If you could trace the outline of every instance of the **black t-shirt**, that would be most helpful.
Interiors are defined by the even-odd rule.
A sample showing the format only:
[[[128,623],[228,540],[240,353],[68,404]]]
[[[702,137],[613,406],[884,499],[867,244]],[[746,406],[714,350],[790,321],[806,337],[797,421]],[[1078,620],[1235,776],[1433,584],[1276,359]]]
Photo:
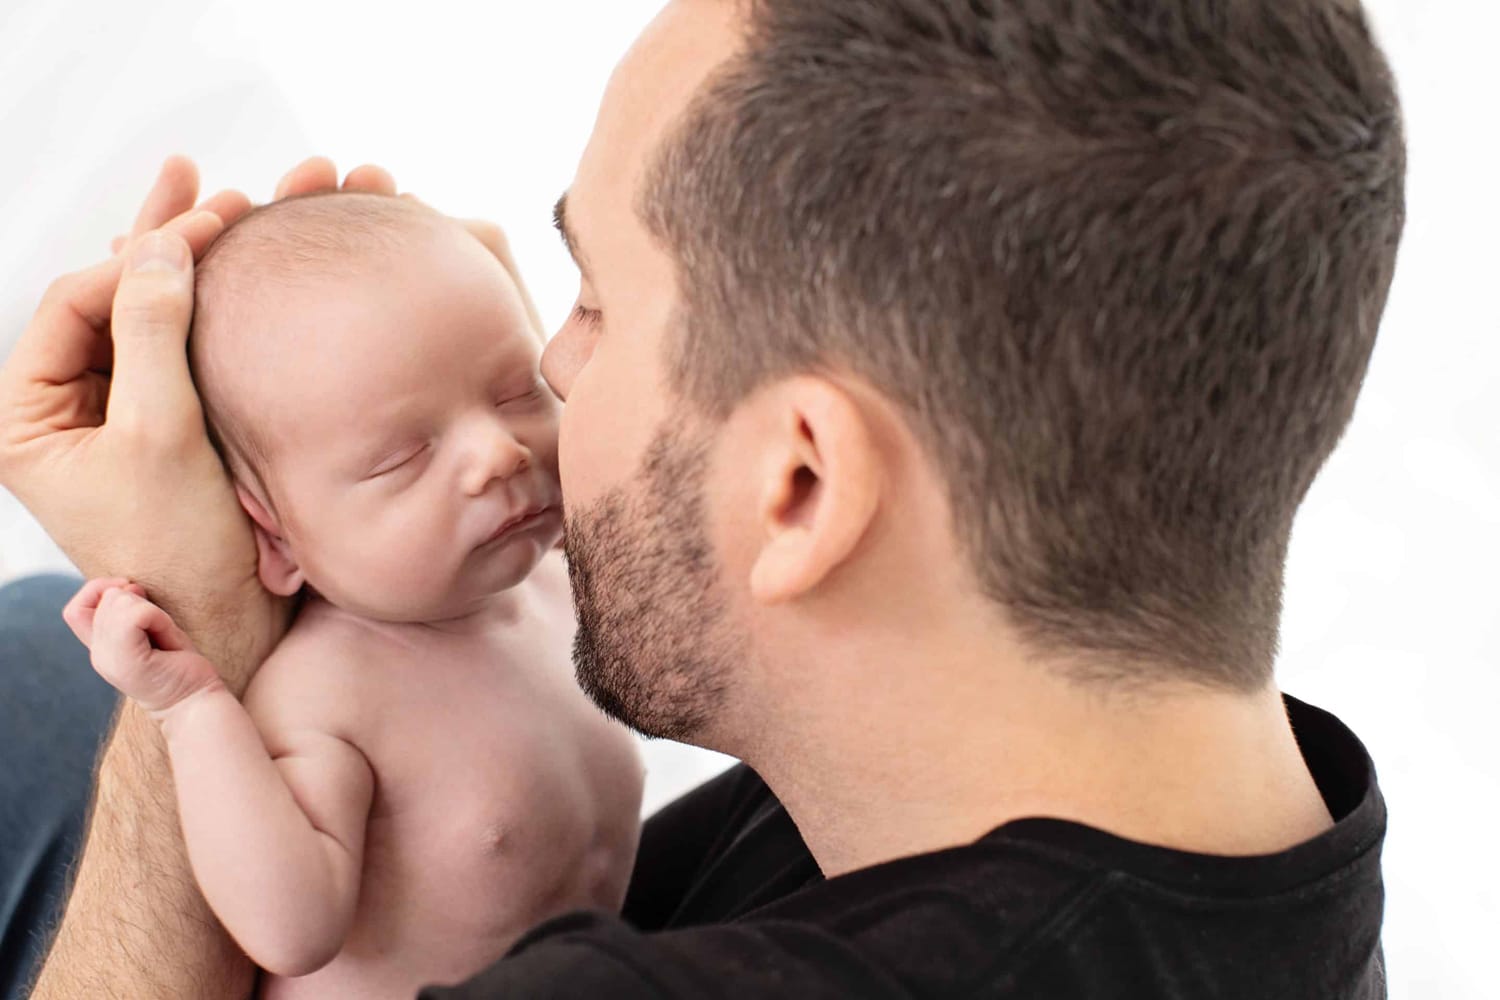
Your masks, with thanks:
[[[1304,758],[1337,825],[1321,836],[1280,854],[1237,858],[1195,854],[1138,844],[1074,822],[1031,817],[1007,823],[973,844],[894,861],[824,880],[783,806],[751,770],[738,765],[650,818],[623,916],[578,912],[541,925],[516,944],[508,956],[465,985],[423,992],[431,1000],[482,998],[816,998],[999,997],[1012,998],[1255,998],[1259,1000],[1369,1000],[1386,996],[1379,939],[1383,906],[1380,854],[1387,817],[1368,754],[1354,735],[1326,711],[1285,699]]]

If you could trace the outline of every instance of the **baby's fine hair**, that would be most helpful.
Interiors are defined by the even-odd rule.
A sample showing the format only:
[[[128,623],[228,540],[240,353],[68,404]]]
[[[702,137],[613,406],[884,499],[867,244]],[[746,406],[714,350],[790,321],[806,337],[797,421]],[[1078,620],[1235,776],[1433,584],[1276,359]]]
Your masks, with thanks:
[[[243,404],[223,381],[223,366],[214,362],[215,357],[244,344],[235,344],[236,330],[246,327],[245,317],[269,292],[351,274],[385,252],[397,250],[409,240],[412,232],[447,222],[438,212],[410,199],[359,193],[329,192],[287,198],[255,208],[219,234],[196,266],[194,312],[188,346],[189,359],[210,437],[235,478],[251,478],[266,496],[268,444]]]

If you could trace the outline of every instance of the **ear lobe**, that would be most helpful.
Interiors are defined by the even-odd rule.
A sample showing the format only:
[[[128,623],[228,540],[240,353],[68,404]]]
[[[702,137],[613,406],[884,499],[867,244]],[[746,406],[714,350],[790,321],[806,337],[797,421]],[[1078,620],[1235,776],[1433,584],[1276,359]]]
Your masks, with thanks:
[[[851,557],[873,522],[880,498],[880,460],[865,416],[850,396],[837,386],[821,379],[796,379],[788,388],[785,440],[775,442],[776,456],[769,462],[757,514],[765,535],[751,572],[750,588],[753,599],[766,605],[797,599],[817,587]]]
[[[258,573],[263,586],[270,592],[279,596],[290,597],[300,591],[305,581],[305,577],[273,517],[262,503],[244,486],[237,483],[235,489],[241,505],[253,522],[258,554]]]

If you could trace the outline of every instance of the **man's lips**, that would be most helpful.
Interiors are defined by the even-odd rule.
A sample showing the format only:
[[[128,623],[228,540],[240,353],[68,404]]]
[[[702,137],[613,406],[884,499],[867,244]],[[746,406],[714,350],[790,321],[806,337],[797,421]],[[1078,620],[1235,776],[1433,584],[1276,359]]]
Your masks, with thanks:
[[[499,542],[512,535],[558,514],[558,507],[549,505],[529,507],[503,522],[480,544],[486,546]]]

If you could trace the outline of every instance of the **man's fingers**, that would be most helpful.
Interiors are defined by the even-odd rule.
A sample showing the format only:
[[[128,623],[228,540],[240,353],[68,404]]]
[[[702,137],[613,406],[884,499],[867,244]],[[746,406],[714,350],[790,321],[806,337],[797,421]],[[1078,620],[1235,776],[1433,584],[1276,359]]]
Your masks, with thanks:
[[[509,250],[508,241],[499,225],[489,220],[477,219],[457,219],[460,225],[467,230],[508,268]]]
[[[204,251],[225,228],[225,221],[214,212],[200,210],[178,217],[162,227],[161,231],[174,235],[186,242],[194,260],[201,256]]]
[[[142,206],[130,233],[132,238],[150,230],[159,228],[169,221],[192,209],[198,197],[199,177],[196,165],[188,157],[172,156],[165,161],[152,188]]]
[[[273,200],[321,191],[333,191],[338,189],[338,179],[337,168],[329,158],[319,156],[310,158],[297,165],[282,178],[275,189]]]
[[[90,371],[115,365],[108,334],[113,307],[126,257],[121,254],[80,272],[59,278],[48,288],[32,320],[19,339],[5,367],[8,375],[27,383],[41,382],[58,385],[72,382]],[[223,222],[211,212],[200,212],[172,221],[165,230],[186,243],[193,256],[200,254],[223,229]]]
[[[520,295],[527,314],[537,337],[545,342],[546,334],[539,312],[522,277],[502,228],[493,222],[475,219],[459,219],[459,223],[480,241],[501,264],[510,275]]]
[[[208,211],[219,217],[225,227],[232,225],[252,209],[253,205],[249,197],[240,191],[230,189],[219,192],[203,201],[197,208],[198,211]]]
[[[312,157],[296,166],[282,178],[275,189],[274,200],[308,194],[341,190],[392,196],[396,195],[396,183],[391,174],[379,166],[368,164],[355,168],[348,175],[340,187],[336,165],[327,157]]]
[[[175,217],[161,228],[180,229],[195,215],[202,212],[208,212],[218,217],[227,229],[255,207],[248,197],[238,190],[226,189],[204,200],[200,205]],[[112,240],[110,245],[112,254],[119,254],[134,236],[120,235]],[[206,246],[194,244],[195,259],[201,255]],[[190,236],[193,230],[189,229],[184,235]]]
[[[188,367],[185,345],[193,309],[192,249],[188,241],[168,230],[157,230],[138,239],[124,253],[125,266],[114,300],[111,327],[115,359],[104,426],[156,436],[180,436],[188,423],[199,420],[199,410]]]
[[[344,180],[342,188],[345,192],[352,191],[389,196],[394,196],[397,192],[395,179],[387,170],[372,164],[367,164],[358,167],[351,171]]]
[[[6,368],[22,381],[60,384],[70,382],[109,358],[106,332],[114,294],[122,267],[121,258],[114,257],[86,270],[59,278],[48,288],[31,322],[20,337]]]

